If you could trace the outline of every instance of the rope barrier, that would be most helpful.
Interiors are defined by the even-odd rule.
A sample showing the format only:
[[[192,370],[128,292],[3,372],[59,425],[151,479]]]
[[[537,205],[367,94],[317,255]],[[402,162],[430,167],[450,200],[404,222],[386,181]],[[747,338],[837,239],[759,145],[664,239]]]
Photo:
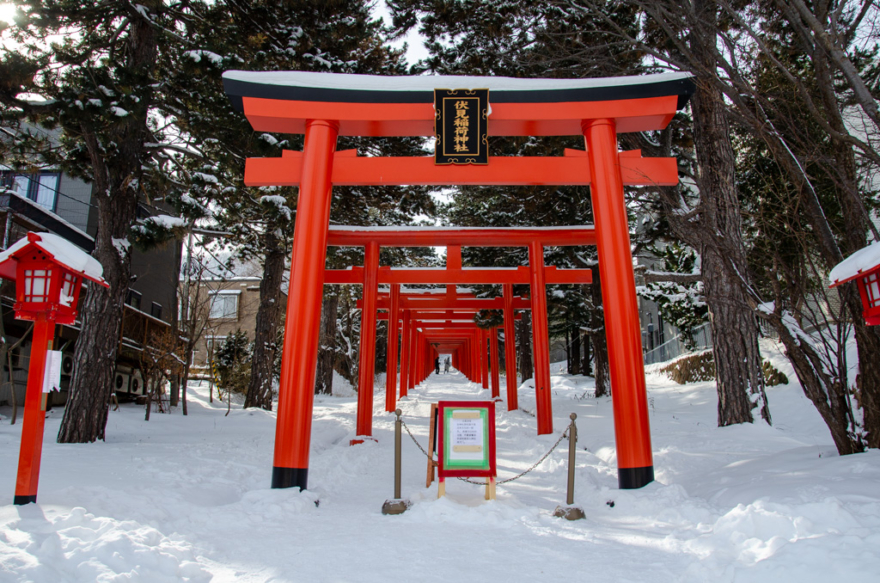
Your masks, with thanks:
[[[496,482],[496,485],[500,485],[517,480],[526,475],[538,467],[559,445],[568,435],[568,429],[560,435],[556,442],[542,457],[529,468],[513,477],[502,480]],[[428,453],[417,440],[408,427],[401,418],[401,422],[407,433],[419,449],[429,460],[433,462],[433,455]],[[474,481],[467,478],[457,477],[458,480],[476,485],[485,486],[485,481],[481,482]]]

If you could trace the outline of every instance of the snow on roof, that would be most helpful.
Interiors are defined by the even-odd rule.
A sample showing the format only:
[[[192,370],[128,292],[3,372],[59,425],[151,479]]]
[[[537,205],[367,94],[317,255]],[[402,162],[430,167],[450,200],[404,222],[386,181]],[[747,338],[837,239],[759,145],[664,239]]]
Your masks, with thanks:
[[[330,231],[345,232],[377,232],[418,231],[431,232],[464,231],[482,231],[493,230],[516,231],[568,231],[575,230],[594,231],[595,227],[591,225],[559,226],[545,226],[537,227],[533,226],[493,227],[424,226],[348,226],[337,225],[328,227]]]
[[[868,246],[855,252],[833,268],[829,275],[830,287],[835,287],[847,282],[872,269],[880,265],[880,242],[875,242]]]
[[[681,109],[695,90],[691,74],[678,72],[649,75],[578,79],[558,79],[461,76],[386,76],[295,71],[234,71],[224,71],[223,82],[225,90],[235,108],[243,112],[243,97],[296,101],[366,103],[434,103],[434,89],[485,88],[490,90],[490,103],[547,103],[601,101],[677,96],[677,108]]]
[[[677,72],[647,75],[576,79],[516,78],[493,76],[390,76],[294,71],[277,71],[261,72],[232,70],[223,73],[223,79],[257,84],[368,91],[432,91],[436,88],[487,88],[493,91],[530,91],[572,89],[585,89],[652,84],[690,79],[692,74]]]
[[[0,264],[14,258],[17,252],[32,244],[39,248],[59,262],[83,276],[96,282],[106,285],[103,276],[103,268],[99,262],[83,250],[69,241],[57,235],[49,233],[30,233],[21,239],[0,254]]]
[[[94,241],[94,237],[77,227],[61,216],[46,207],[15,192],[10,190],[9,193],[18,199],[38,209],[66,226],[91,241]]]

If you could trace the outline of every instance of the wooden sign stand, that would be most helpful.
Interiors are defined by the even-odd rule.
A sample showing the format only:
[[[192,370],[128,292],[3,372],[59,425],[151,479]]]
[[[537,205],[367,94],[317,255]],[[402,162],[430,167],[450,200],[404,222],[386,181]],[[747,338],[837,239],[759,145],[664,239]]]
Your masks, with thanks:
[[[427,467],[426,489],[430,487],[434,480],[435,470],[439,463],[432,458],[436,450],[435,444],[438,407],[437,404],[431,404],[428,447],[429,449],[429,455]]]
[[[495,415],[495,401],[441,401],[436,405],[437,411],[436,418],[432,413],[431,439],[436,433],[437,438],[438,461],[436,462],[438,473],[438,498],[445,495],[445,478],[450,477],[486,477],[485,500],[494,500],[496,495],[495,486],[497,473],[496,460]],[[433,460],[429,469],[429,479],[433,479]],[[434,427],[435,423],[439,423],[439,427]]]

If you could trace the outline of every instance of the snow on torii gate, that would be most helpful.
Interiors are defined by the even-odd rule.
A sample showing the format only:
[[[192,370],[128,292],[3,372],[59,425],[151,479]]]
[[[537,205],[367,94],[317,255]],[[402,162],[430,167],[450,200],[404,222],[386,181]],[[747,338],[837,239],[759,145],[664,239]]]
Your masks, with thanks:
[[[689,75],[674,73],[647,76],[600,79],[547,80],[486,77],[392,77],[294,72],[229,72],[224,73],[224,86],[234,106],[244,113],[256,131],[305,134],[304,152],[286,152],[278,159],[247,159],[244,182],[250,186],[300,186],[283,352],[272,481],[272,488],[307,487],[313,399],[332,185],[590,185],[595,222],[608,339],[620,488],[638,488],[654,480],[635,286],[623,193],[623,185],[675,185],[678,181],[676,162],[673,158],[642,158],[638,152],[618,152],[616,133],[663,129],[695,89]],[[488,136],[537,136],[584,135],[588,151],[570,151],[561,157],[490,157],[487,166],[437,166],[432,158],[358,157],[354,151],[336,152],[337,136],[434,136],[434,88],[488,88],[491,93]]]

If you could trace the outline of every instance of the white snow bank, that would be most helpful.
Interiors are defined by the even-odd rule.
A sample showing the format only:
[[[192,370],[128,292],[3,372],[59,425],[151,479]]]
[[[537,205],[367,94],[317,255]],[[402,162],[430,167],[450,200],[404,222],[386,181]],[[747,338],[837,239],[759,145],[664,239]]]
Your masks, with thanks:
[[[767,389],[775,426],[760,423],[718,428],[714,383],[679,385],[660,375],[648,374],[648,399],[656,481],[641,490],[618,491],[611,398],[595,398],[593,378],[563,375],[555,362],[552,369],[553,434],[536,436],[534,389],[527,382],[518,389],[521,410],[508,412],[505,401],[498,402],[496,415],[499,479],[510,478],[530,468],[556,443],[574,411],[578,425],[575,502],[586,510],[587,520],[570,523],[550,516],[555,507],[564,502],[568,451],[565,439],[533,472],[499,487],[497,501],[485,502],[482,487],[450,479],[445,498],[437,500],[437,483],[425,489],[426,459],[406,433],[403,437],[402,493],[414,504],[403,516],[381,515],[382,502],[393,495],[394,415],[385,412],[384,383],[374,382],[373,435],[377,441],[353,447],[357,395],[339,386],[345,396],[315,396],[308,491],[270,490],[276,413],[235,406],[226,418],[226,402],[209,402],[207,387],[190,387],[189,416],[153,414],[150,422],[143,421],[143,408],[129,403],[109,413],[106,443],[55,444],[62,411],[50,411],[46,423],[38,506],[0,506],[0,581],[241,581],[247,583],[307,581],[387,582],[392,579],[445,582],[481,577],[490,581],[555,580],[636,581],[683,582],[872,581],[880,570],[880,451],[837,457],[826,427],[795,381]],[[430,404],[440,399],[487,400],[490,392],[454,373],[434,375],[398,402],[409,430],[424,447],[427,443]],[[16,468],[21,422],[13,426],[0,422],[0,466]],[[15,470],[0,473],[0,492],[12,500]],[[776,351],[766,356],[783,372],[790,373]]]

